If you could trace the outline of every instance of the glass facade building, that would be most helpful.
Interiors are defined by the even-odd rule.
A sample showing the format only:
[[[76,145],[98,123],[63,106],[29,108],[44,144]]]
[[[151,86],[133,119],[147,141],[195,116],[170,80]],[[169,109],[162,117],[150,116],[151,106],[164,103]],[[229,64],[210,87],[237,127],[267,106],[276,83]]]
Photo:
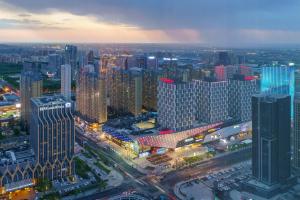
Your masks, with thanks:
[[[295,82],[294,73],[295,69],[293,67],[285,66],[265,66],[262,68],[261,81],[261,92],[267,94],[277,94],[290,95],[291,97],[291,116],[293,116],[293,102],[295,91]]]
[[[68,101],[61,95],[55,96],[44,96],[31,99],[31,106],[32,108],[30,126],[30,139],[35,155],[37,166],[40,166],[42,170],[40,176],[51,180],[74,175],[75,172],[73,158],[74,154],[75,134],[75,128],[73,114],[72,102]]]
[[[289,179],[291,175],[290,163],[291,157],[291,142],[290,144],[291,120],[289,117],[290,109],[290,96],[286,95],[267,95],[261,94],[252,96],[252,127],[253,131],[252,140],[253,140],[252,147],[252,171],[253,175],[258,181],[270,186],[278,183],[282,183]]]

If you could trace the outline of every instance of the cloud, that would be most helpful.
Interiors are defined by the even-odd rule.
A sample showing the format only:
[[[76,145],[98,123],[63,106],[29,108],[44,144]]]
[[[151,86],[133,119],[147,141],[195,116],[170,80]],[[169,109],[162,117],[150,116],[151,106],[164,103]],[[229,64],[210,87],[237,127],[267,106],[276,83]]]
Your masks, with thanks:
[[[300,24],[295,22],[300,19],[299,12],[300,6],[300,2],[296,0],[287,0],[283,2],[279,0],[253,0],[249,1],[233,0],[183,0],[113,0],[88,0],[84,1],[80,0],[49,0],[45,1],[33,0],[4,0],[10,4],[22,8],[31,12],[36,12],[40,13],[49,12],[56,10],[69,12],[78,15],[91,15],[95,16],[101,21],[105,21],[111,23],[118,23],[131,24],[145,28],[154,29],[167,29],[174,28],[193,29],[226,28],[253,28],[276,29],[300,29]]]
[[[135,36],[139,42],[142,38],[146,41],[158,41],[199,42],[217,44],[239,44],[255,42],[263,43],[283,41],[292,42],[300,42],[300,38],[296,37],[300,31],[300,17],[299,13],[300,7],[300,1],[296,0],[285,0],[284,2],[279,0],[209,0],[107,0],[49,0],[45,1],[37,0],[0,0],[0,13],[1,11],[1,3],[12,12],[13,9],[17,16],[14,16],[10,19],[17,19],[19,24],[25,29],[26,23],[23,19],[38,20],[42,24],[32,21],[28,21],[29,26],[39,28],[51,28],[71,29],[85,32],[87,30],[99,33],[99,37],[93,36],[95,40],[99,41],[101,36],[101,29],[106,33],[110,27],[111,32],[120,28],[121,32],[132,33],[132,39],[127,36],[128,41],[132,41]],[[10,26],[17,22],[0,21],[0,27]],[[146,35],[140,36],[135,35],[139,32]],[[286,38],[285,34],[292,37]],[[90,36],[86,32],[86,38]],[[119,40],[117,35],[115,40]],[[94,29],[90,28],[94,25]]]
[[[24,17],[30,17],[31,15],[26,13],[22,13],[17,16]]]

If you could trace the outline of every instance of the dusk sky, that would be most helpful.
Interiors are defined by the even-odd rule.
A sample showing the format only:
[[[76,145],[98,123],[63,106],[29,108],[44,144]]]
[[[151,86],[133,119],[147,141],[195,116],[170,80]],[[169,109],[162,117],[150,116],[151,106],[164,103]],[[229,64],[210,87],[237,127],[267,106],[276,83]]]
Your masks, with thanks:
[[[300,0],[287,0],[283,1],[277,0],[0,0],[0,42],[127,42],[162,42],[199,43],[215,45],[238,45],[261,44],[300,44]]]

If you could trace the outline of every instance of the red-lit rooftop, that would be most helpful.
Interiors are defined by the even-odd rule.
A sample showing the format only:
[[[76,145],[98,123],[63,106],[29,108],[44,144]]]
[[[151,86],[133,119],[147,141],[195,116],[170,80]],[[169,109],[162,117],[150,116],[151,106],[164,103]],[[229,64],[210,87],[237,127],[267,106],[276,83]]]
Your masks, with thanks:
[[[173,79],[165,78],[160,78],[160,82],[161,81],[165,83],[170,84],[174,83],[174,80]]]

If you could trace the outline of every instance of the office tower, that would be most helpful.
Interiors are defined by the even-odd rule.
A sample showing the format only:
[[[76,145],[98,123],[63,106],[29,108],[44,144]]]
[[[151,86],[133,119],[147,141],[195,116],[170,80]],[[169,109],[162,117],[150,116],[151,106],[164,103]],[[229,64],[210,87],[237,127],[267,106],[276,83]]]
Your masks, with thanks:
[[[42,95],[42,88],[43,90],[42,82],[42,78],[40,74],[40,73],[33,71],[24,71],[24,69],[21,73],[20,80],[20,86],[21,106],[21,122],[23,129],[27,129],[29,124],[30,118],[31,108],[30,99],[33,97],[38,97]]]
[[[88,52],[87,57],[87,63],[90,64],[94,64],[94,60],[95,56],[94,57],[94,53],[92,50]]]
[[[105,78],[98,74],[94,72],[92,66],[86,65],[79,74],[78,82],[77,83],[76,94],[77,104],[76,106],[77,110],[82,117],[88,121],[93,122],[103,123],[107,121],[107,115],[106,92],[106,83]]]
[[[38,62],[36,62],[31,60],[27,60],[23,62],[23,71],[32,71],[36,72],[40,69],[39,68]]]
[[[109,97],[110,107],[117,113],[124,114],[129,113],[134,115],[138,115],[142,113],[142,102],[143,104],[142,93],[143,83],[142,76],[142,72],[140,68],[131,68],[127,70],[122,69],[119,67],[115,67],[110,70],[108,75],[109,93]]]
[[[296,67],[295,72],[295,87],[294,106],[294,111],[293,130],[293,168],[298,176],[299,172],[300,174],[300,69]]]
[[[231,65],[226,66],[222,65],[220,65],[215,67],[215,77],[217,81],[223,81],[233,78],[233,76],[239,72],[239,66]]]
[[[65,48],[65,55],[64,53],[65,57],[64,56],[65,60],[65,64],[70,64],[71,66],[71,76],[72,80],[74,80],[76,75],[77,74],[79,70],[77,66],[77,47],[73,45],[66,45]]]
[[[48,69],[52,70],[50,71],[55,71],[57,77],[60,77],[61,73],[60,72],[60,68],[63,63],[63,60],[61,55],[57,54],[49,54],[48,57]]]
[[[251,67],[241,65],[239,68],[239,74],[246,76],[252,76],[253,75],[253,71],[252,71]]]
[[[162,76],[162,70],[156,69],[147,69],[143,71],[143,106],[148,110],[157,110],[157,93],[158,81]]]
[[[148,56],[147,59],[147,64],[146,65],[148,69],[157,69],[158,67],[158,58],[157,58],[154,56]]]
[[[37,164],[37,167],[40,167],[43,172],[39,177],[47,178],[50,180],[74,175],[75,170],[73,160],[74,153],[75,133],[74,119],[72,113],[72,105],[70,101],[66,101],[62,95],[58,95],[56,96],[45,96],[33,98],[31,100],[31,104],[32,108],[30,126],[30,140],[34,151]]]
[[[215,62],[214,60],[215,65],[225,65],[223,66],[235,64],[234,61],[234,54],[233,56],[232,52],[222,51],[215,53]]]
[[[192,128],[194,121],[194,104],[193,95],[194,91],[192,83],[177,82],[171,79],[165,78],[161,78],[158,84],[157,106],[158,118],[158,122],[161,127],[170,129],[176,131],[186,130],[187,129]]]
[[[136,61],[134,56],[129,54],[124,54],[117,56],[115,59],[115,66],[118,66],[125,70],[127,70],[131,67],[135,67]]]
[[[290,167],[290,157],[291,159],[290,144],[291,118],[290,117],[290,96],[284,95],[270,95],[260,94],[252,97],[252,127],[253,131],[252,158],[252,172],[254,177],[260,182],[269,186],[279,183],[284,183],[291,176]]]
[[[196,120],[200,122],[209,123],[213,123],[218,122],[225,121],[229,119],[228,108],[228,81],[216,81],[213,79],[208,79],[208,78],[204,80],[194,80],[195,96]]]
[[[140,56],[136,56],[136,62],[135,67],[142,68],[142,69],[146,69],[147,67],[147,56],[143,55],[138,55]]]
[[[229,116],[233,118],[235,120],[242,122],[251,121],[251,113],[252,115],[251,106],[252,106],[251,102],[251,98],[257,91],[257,82],[255,78],[251,76],[236,75],[233,77],[234,78],[229,80],[228,91],[228,98]]]
[[[71,98],[71,65],[67,64],[61,66],[61,94],[68,100],[72,99]]]
[[[224,65],[218,65],[220,66],[215,66],[215,76],[218,82],[219,81],[225,81],[227,79]]]
[[[293,104],[295,89],[295,88],[294,67],[282,66],[264,66],[263,68],[262,66],[261,83],[261,92],[265,93],[266,94],[277,94],[290,95],[291,97],[291,116],[293,116]]]

